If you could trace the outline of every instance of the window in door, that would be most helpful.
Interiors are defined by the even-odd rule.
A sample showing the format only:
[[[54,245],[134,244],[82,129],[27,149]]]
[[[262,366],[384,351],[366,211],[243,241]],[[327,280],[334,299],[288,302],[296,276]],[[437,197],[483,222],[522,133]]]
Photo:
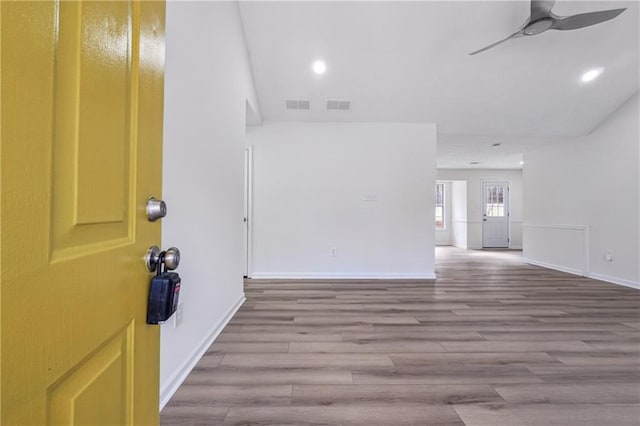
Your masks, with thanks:
[[[505,205],[504,186],[486,186],[485,203],[485,215],[488,217],[505,217]]]
[[[436,183],[435,199],[436,197],[435,206],[435,225],[436,229],[445,229],[445,189],[443,183]]]

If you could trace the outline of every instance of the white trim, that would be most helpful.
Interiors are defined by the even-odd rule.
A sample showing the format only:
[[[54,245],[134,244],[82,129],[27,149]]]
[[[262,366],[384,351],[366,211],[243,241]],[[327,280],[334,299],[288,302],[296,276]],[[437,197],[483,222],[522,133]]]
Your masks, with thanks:
[[[630,280],[619,278],[597,273],[590,273],[588,278],[590,278],[615,284],[640,290],[640,282],[637,282]]]
[[[523,223],[523,227],[543,228],[560,229],[565,229],[584,230],[588,229],[588,225],[576,225],[554,224],[543,224],[527,223]]]
[[[640,290],[640,282],[619,278],[597,273],[582,274],[584,273],[577,269],[562,267],[564,266],[555,265],[526,258],[522,258],[523,262],[534,265],[575,275],[583,276],[587,278],[593,279]]]
[[[575,275],[584,276],[583,272],[578,269],[564,267],[564,266],[552,264],[531,259],[525,258],[523,256],[522,261],[529,264],[559,271],[564,272]]]
[[[369,279],[392,280],[404,280],[408,279],[417,280],[436,280],[436,273],[335,273],[313,272],[255,272],[252,276],[253,279]]]
[[[247,146],[244,150],[244,188],[243,192],[244,196],[243,205],[243,214],[246,219],[243,227],[244,247],[244,263],[243,274],[247,277],[251,278],[253,242],[252,233],[253,211],[253,146]]]
[[[508,248],[515,250],[522,250],[523,248],[523,246],[521,245],[510,245],[510,247]]]
[[[248,206],[248,272],[248,277],[252,277],[253,259],[253,222],[254,218],[253,213],[253,204],[254,182],[254,148],[252,144],[249,148],[249,183]]]
[[[590,276],[590,227],[587,225],[577,225],[555,224],[545,224],[527,223],[523,223],[521,228],[541,228],[552,229],[575,230],[579,230],[584,231],[584,255],[583,253],[584,270],[579,274],[586,277]],[[558,268],[551,267],[551,269],[556,269]]]
[[[168,379],[164,385],[161,385],[160,396],[160,410],[163,409],[207,350],[244,302],[246,298],[243,292],[241,296],[238,300],[226,313],[218,323],[214,325],[210,333],[205,338],[200,345],[196,347],[172,376]]]

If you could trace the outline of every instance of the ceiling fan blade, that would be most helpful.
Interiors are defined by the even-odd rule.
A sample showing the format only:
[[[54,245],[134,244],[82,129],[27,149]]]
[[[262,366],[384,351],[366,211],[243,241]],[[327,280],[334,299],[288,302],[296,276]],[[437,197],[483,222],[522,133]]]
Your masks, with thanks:
[[[531,13],[530,22],[541,18],[550,16],[551,10],[556,0],[549,1],[539,0],[531,0]]]
[[[511,35],[506,38],[492,44],[476,51],[469,53],[469,55],[474,55],[483,52],[492,48],[496,46],[513,38],[520,37],[521,35],[520,30],[517,31],[517,32]]]
[[[574,30],[594,25],[613,19],[626,10],[626,8],[620,8],[622,9],[617,9],[580,14],[566,17],[556,17],[552,26],[550,29],[561,30]]]

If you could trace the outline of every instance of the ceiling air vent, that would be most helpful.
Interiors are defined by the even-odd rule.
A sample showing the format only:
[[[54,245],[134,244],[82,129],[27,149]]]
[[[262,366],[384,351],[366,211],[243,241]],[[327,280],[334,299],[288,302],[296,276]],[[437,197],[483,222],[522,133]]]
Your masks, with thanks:
[[[286,100],[286,108],[289,110],[299,109],[300,110],[309,110],[310,108],[310,101],[308,100]]]
[[[345,100],[327,100],[327,104],[326,106],[327,110],[341,110],[345,111],[350,110],[350,107],[351,101]]]

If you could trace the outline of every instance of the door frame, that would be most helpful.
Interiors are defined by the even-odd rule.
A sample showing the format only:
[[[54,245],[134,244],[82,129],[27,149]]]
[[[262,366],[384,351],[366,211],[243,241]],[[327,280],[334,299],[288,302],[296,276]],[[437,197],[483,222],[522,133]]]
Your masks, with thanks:
[[[484,215],[485,211],[485,185],[491,183],[504,184],[506,188],[505,199],[505,215],[507,230],[507,245],[503,248],[511,248],[511,230],[510,207],[510,181],[503,179],[481,179],[481,193],[480,214],[482,230],[482,235],[481,242],[482,248],[502,248],[504,247],[485,247],[485,241],[484,237],[485,231],[485,217]]]
[[[252,206],[253,194],[253,146],[249,146],[243,150],[244,154],[244,167],[243,216],[243,246],[244,250],[243,257],[243,275],[247,278],[251,278],[252,272],[252,232],[253,210]]]

